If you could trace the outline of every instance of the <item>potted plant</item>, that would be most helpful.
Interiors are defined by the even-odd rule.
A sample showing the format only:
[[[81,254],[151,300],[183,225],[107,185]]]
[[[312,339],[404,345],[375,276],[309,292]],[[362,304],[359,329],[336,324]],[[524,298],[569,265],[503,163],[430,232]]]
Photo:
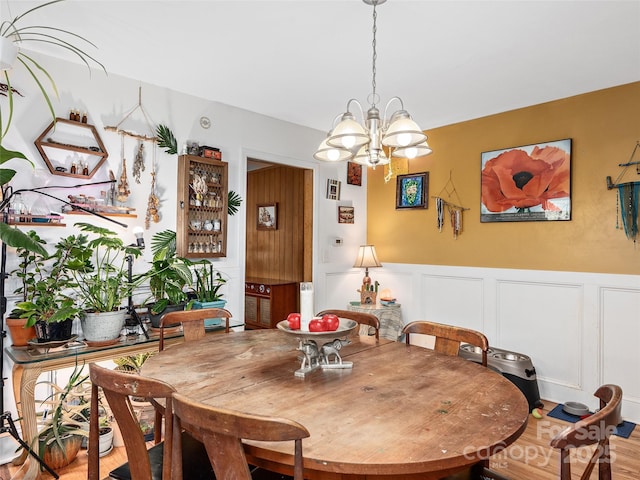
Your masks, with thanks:
[[[76,365],[66,385],[62,387],[52,382],[39,382],[39,384],[48,384],[54,391],[43,402],[48,408],[46,417],[36,439],[38,443],[40,456],[48,466],[55,470],[64,467],[74,460],[81,446],[83,437],[88,437],[88,421],[83,412],[86,406],[73,400],[79,394],[77,389],[81,389],[82,384],[87,380],[88,375],[82,375],[83,367]]]
[[[223,295],[219,290],[226,282],[219,271],[215,270],[213,264],[207,260],[204,260],[195,264],[194,269],[196,277],[196,287],[192,293],[194,300],[191,307],[195,309],[212,308],[223,308],[226,304],[226,300],[222,299]],[[215,325],[219,323],[219,319],[205,319],[205,327]]]
[[[35,327],[35,335],[39,342],[45,342],[67,340],[71,337],[73,319],[79,314],[80,310],[75,304],[75,300],[67,294],[68,289],[74,286],[73,280],[67,267],[67,261],[77,243],[77,238],[72,236],[62,239],[57,243],[54,253],[50,255],[42,255],[22,247],[17,248],[17,255],[21,260],[18,268],[13,272],[22,282],[22,286],[13,292],[23,294],[23,301],[17,303],[11,315],[26,320],[26,327]],[[30,231],[26,234],[35,241],[42,245],[46,243],[34,231]]]
[[[144,281],[145,275],[139,275],[129,280],[127,262],[142,254],[138,247],[125,245],[117,233],[105,228],[86,223],[75,224],[81,231],[93,234],[97,236],[89,241],[85,235],[76,236],[78,241],[66,263],[74,280],[74,288],[82,311],[81,322],[85,340],[91,344],[107,344],[117,341],[125,321],[126,309],[120,307],[131,293]]]
[[[192,263],[187,259],[176,255],[176,233],[170,229],[154,234],[151,240],[151,248],[153,255],[153,260],[150,268],[147,273],[151,295],[145,302],[149,308],[150,318],[153,327],[158,328],[163,314],[169,311],[183,309],[188,300],[188,295],[185,289],[191,286],[193,282],[193,277],[190,267]]]

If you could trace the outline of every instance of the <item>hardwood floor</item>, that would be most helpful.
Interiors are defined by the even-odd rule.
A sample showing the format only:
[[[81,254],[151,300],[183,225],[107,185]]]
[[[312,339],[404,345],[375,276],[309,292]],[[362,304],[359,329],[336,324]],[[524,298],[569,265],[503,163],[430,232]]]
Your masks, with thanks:
[[[549,447],[549,441],[555,434],[568,425],[566,422],[547,417],[546,413],[555,407],[555,403],[545,402],[544,417],[538,421],[530,415],[526,431],[513,445],[491,458],[491,468],[512,480],[557,480],[559,476],[559,453]],[[618,480],[638,480],[640,476],[640,427],[636,427],[628,440],[615,436],[611,438],[613,465],[613,479]],[[87,476],[87,452],[83,450],[72,464],[58,472],[61,480],[85,480]],[[106,478],[110,470],[127,461],[124,447],[117,447],[108,455],[101,459],[101,477]],[[585,448],[576,453],[572,462],[573,478],[578,479],[583,469],[579,462],[586,462],[591,455],[591,449]],[[5,465],[0,467],[0,480],[7,480],[17,473],[16,479],[21,478],[19,467]],[[51,480],[52,476],[46,473],[41,476],[43,480]],[[592,479],[597,479],[597,473],[593,472]]]

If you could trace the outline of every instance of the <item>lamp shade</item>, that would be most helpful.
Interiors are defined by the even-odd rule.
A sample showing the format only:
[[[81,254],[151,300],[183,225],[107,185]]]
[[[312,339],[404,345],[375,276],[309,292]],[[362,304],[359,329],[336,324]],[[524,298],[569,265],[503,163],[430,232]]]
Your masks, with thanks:
[[[384,150],[380,149],[378,152],[377,158],[372,158],[372,155],[367,146],[362,146],[353,159],[354,162],[368,167],[374,166],[385,165],[391,161],[386,157]]]
[[[392,153],[392,157],[398,157],[411,159],[414,158],[429,155],[433,151],[425,140],[417,145],[399,148],[395,149]]]
[[[375,249],[375,246],[371,245],[361,245],[358,252],[354,267],[359,268],[367,268],[380,267],[382,266],[378,259]]]
[[[329,146],[326,139],[321,142],[321,143],[314,155],[313,155],[315,159],[325,161],[341,161],[350,159],[353,157],[353,153],[343,148]]]
[[[394,113],[389,126],[382,139],[382,144],[389,147],[400,148],[416,145],[426,140],[427,136],[422,132],[416,122],[412,120],[410,115],[405,110],[401,110]]]
[[[344,113],[340,122],[334,129],[327,141],[328,146],[343,148],[349,150],[356,150],[370,141],[369,135],[365,131],[363,126],[356,122],[353,116],[354,115],[349,112]]]

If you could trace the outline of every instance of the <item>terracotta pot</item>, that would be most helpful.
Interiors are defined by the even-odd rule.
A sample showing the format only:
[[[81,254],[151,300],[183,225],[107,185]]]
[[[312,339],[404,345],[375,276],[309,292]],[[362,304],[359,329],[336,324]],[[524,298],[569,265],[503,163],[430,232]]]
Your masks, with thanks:
[[[6,324],[9,330],[12,341],[12,345],[17,347],[28,345],[28,341],[36,337],[36,332],[33,326],[26,328],[24,327],[28,319],[22,318],[6,318]]]
[[[70,464],[76,457],[81,447],[83,437],[79,435],[69,435],[62,438],[63,450],[55,441],[47,445],[41,445],[40,450],[41,455],[46,464],[54,470],[57,470]]]

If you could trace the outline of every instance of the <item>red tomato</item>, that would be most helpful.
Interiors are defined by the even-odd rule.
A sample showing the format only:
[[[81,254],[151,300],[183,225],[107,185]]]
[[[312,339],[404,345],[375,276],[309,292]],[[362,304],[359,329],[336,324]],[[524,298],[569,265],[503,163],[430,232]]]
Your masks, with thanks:
[[[315,318],[309,322],[309,331],[314,332],[319,332],[326,331],[326,326],[324,322],[320,319]]]
[[[287,318],[288,325],[291,330],[299,330],[300,328],[301,317],[300,313],[290,313]]]
[[[322,316],[322,321],[325,323],[327,332],[328,331],[334,331],[338,329],[339,325],[339,317],[333,314],[327,314]]]

